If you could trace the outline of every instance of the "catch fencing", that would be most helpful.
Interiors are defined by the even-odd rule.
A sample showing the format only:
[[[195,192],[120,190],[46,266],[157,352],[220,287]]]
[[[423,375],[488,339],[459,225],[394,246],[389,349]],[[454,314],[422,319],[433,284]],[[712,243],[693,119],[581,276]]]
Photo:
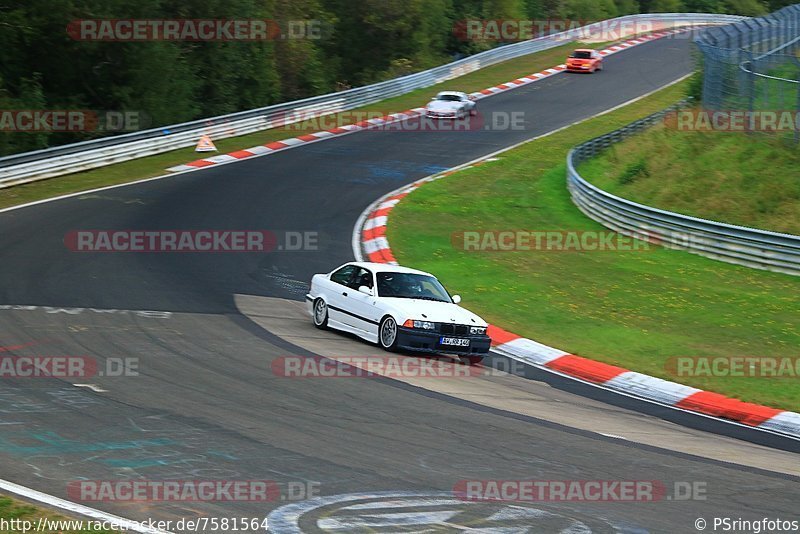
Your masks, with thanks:
[[[730,25],[706,29],[696,37],[695,42],[702,54],[703,76],[702,103],[704,108],[711,110],[731,110],[751,112],[766,111],[793,112],[795,117],[800,117],[800,3],[782,9],[764,17],[748,19]],[[754,129],[750,132],[774,135],[800,142],[800,129],[796,121],[795,128],[772,131]]]

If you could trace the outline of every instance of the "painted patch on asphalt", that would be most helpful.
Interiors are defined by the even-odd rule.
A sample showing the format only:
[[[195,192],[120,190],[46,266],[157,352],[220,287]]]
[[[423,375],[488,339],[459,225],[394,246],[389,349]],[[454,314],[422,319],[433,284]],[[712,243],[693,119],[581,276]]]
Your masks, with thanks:
[[[392,533],[397,532],[505,532],[519,534],[546,532],[568,532],[572,534],[581,534],[643,531],[642,529],[613,526],[599,519],[522,503],[500,502],[464,502],[448,492],[378,492],[374,493],[355,493],[321,497],[283,506],[271,512],[268,517],[270,530],[284,534],[304,533],[311,534],[331,532],[363,533],[370,532]]]

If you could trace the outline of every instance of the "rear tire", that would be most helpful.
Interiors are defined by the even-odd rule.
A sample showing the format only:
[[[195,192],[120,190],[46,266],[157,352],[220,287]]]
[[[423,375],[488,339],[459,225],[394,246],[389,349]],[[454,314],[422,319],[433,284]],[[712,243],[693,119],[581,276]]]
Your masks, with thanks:
[[[328,325],[328,308],[326,302],[321,298],[319,298],[314,301],[313,314],[313,321],[316,328],[323,329],[327,329]]]
[[[386,316],[381,322],[379,326],[378,339],[379,344],[385,351],[394,352],[397,348],[398,333],[397,322],[390,316]]]

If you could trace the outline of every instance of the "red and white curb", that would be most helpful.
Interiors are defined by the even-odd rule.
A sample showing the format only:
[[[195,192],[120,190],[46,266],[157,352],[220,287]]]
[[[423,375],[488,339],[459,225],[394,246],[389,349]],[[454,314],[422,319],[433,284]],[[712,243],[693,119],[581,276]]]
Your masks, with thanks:
[[[745,402],[719,394],[702,390],[578,356],[514,334],[494,325],[490,325],[488,333],[492,339],[492,350],[498,354],[588,383],[663,405],[781,434],[800,439],[800,414]],[[491,158],[449,170],[421,180],[390,193],[378,200],[363,213],[355,227],[353,240],[354,252],[358,259],[367,259],[372,262],[397,264],[386,237],[386,228],[390,212],[405,197],[426,183],[446,177],[461,169],[473,167],[491,159]]]
[[[181,172],[201,169],[216,165],[234,162],[257,156],[263,156],[331,138],[341,136],[422,115],[426,108],[416,108],[387,115],[381,118],[362,121],[357,123],[286,139],[228,153],[201,159],[166,169],[171,172]],[[553,76],[566,70],[566,64],[561,64],[554,67],[473,93],[469,96],[481,99]],[[611,55],[641,44],[686,31],[682,29],[672,29],[657,32],[631,39],[599,51],[602,56]]]

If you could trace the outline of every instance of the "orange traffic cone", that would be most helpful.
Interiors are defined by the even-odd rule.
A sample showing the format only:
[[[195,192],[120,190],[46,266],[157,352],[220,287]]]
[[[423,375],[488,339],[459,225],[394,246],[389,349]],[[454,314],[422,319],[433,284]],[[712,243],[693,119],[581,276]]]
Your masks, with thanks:
[[[204,152],[217,151],[216,147],[208,135],[203,135],[200,139],[196,147],[195,152]]]

